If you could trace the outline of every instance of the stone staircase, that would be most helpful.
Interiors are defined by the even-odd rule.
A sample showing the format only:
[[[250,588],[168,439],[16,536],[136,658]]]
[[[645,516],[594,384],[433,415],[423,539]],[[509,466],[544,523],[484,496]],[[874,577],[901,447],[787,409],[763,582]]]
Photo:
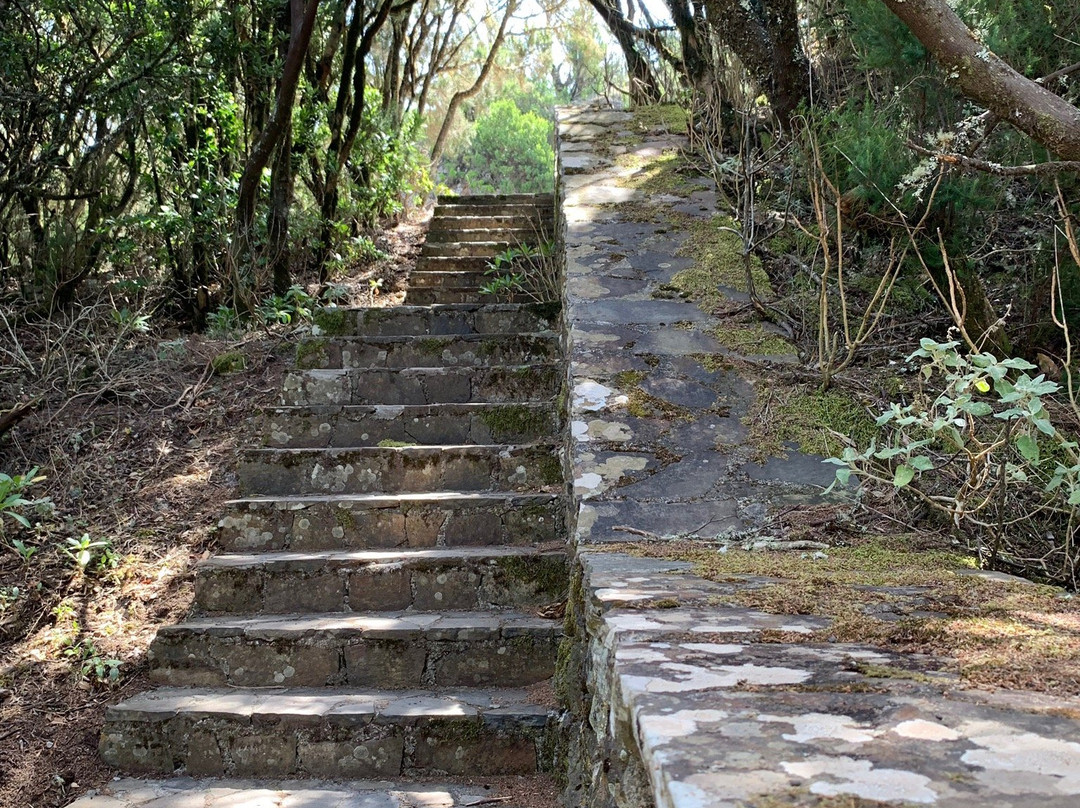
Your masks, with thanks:
[[[263,444],[243,451],[238,471],[241,498],[230,503],[219,534],[223,553],[198,565],[194,615],[183,623],[160,629],[150,649],[151,677],[158,687],[109,708],[100,746],[106,762],[130,773],[204,777],[378,779],[531,774],[551,769],[551,709],[546,682],[553,674],[562,620],[537,615],[566,596],[562,416],[558,405],[563,379],[557,304],[487,302],[479,292],[487,258],[513,245],[550,238],[554,210],[552,197],[504,196],[440,200],[404,306],[389,309],[332,310],[319,317],[321,334],[299,346],[297,368],[285,381],[281,405],[264,414]]]

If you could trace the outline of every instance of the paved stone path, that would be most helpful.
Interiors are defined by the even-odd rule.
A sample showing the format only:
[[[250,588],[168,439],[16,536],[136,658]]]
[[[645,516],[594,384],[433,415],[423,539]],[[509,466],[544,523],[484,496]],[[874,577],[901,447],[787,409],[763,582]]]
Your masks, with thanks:
[[[725,581],[705,580],[687,562],[650,559],[603,549],[642,537],[697,538],[714,548],[767,524],[770,513],[819,500],[832,469],[794,450],[763,464],[749,456],[745,417],[767,370],[748,375],[741,357],[718,337],[736,326],[668,293],[676,274],[694,269],[685,247],[691,229],[712,218],[716,209],[716,187],[706,178],[661,173],[685,140],[648,116],[590,108],[569,108],[560,111],[559,150],[566,234],[566,305],[571,392],[571,471],[574,482],[569,521],[582,572],[570,603],[575,644],[559,687],[572,709],[564,725],[572,739],[566,804],[594,808],[865,808],[876,805],[1018,808],[1080,806],[1080,701],[1026,693],[979,691],[942,671],[942,661],[849,644],[796,641],[829,625],[827,618],[769,614],[741,607],[735,594],[773,582],[735,574]],[[774,351],[769,361],[794,361]]]
[[[123,779],[75,804],[80,808],[152,806],[335,806],[343,808],[521,803],[521,790],[543,805],[555,791],[542,773],[553,767],[550,687],[562,621],[544,609],[566,598],[561,414],[555,404],[563,381],[557,304],[487,303],[479,292],[487,259],[514,244],[551,237],[554,213],[552,197],[469,197],[441,201],[403,307],[375,310],[327,310],[318,317],[314,336],[299,346],[297,371],[286,378],[281,406],[265,414],[264,444],[244,451],[239,467],[240,493],[222,520],[222,553],[198,566],[194,616],[159,631],[150,649],[151,678],[159,687],[109,708],[100,746],[105,760],[125,773],[187,776],[162,780]],[[327,786],[317,778],[358,781]]]

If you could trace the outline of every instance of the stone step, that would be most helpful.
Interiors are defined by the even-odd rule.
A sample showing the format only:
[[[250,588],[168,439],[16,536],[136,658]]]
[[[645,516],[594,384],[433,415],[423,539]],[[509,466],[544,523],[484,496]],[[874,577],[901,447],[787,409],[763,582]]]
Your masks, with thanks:
[[[412,548],[547,544],[564,540],[565,506],[561,497],[554,494],[467,493],[446,491],[434,493],[346,496],[342,495],[274,498],[262,497],[234,500],[226,504],[226,512],[220,523],[219,540],[223,547],[235,551]]]
[[[374,551],[324,551],[218,555],[200,563],[196,568],[195,605],[203,614],[234,613],[344,612],[374,610],[408,610],[412,611],[530,609],[565,598],[568,586],[567,558],[564,552],[546,552],[520,547]]]
[[[496,273],[488,274],[487,269],[476,271],[462,270],[442,271],[414,270],[410,273],[408,283],[410,291],[421,289],[456,288],[472,288],[477,290],[493,281],[496,277]]]
[[[526,213],[518,215],[492,215],[482,216],[446,214],[433,218],[429,226],[428,236],[461,230],[486,230],[493,233],[524,228],[532,228],[539,231],[545,238],[550,238],[554,230],[554,209],[550,211],[537,211],[530,214]]]
[[[548,333],[429,336],[353,337],[316,338],[302,341],[297,345],[297,367],[305,369],[356,369],[481,366],[521,365],[558,362],[561,354],[559,339],[553,332]]]
[[[478,216],[482,217],[493,216],[546,216],[554,214],[554,208],[544,205],[516,202],[508,203],[504,202],[484,203],[475,202],[449,205],[445,204],[436,205],[433,215],[433,221],[449,216]]]
[[[376,445],[386,441],[420,445],[525,443],[556,435],[563,425],[553,401],[495,404],[446,404],[399,406],[393,405],[316,407],[279,407],[264,412],[257,420],[257,431],[267,448],[334,448]]]
[[[444,246],[454,244],[462,245],[499,244],[535,244],[548,240],[538,227],[525,226],[517,228],[505,228],[497,230],[486,228],[466,228],[451,230],[438,229],[434,231],[429,231],[423,249],[425,255],[429,252],[428,248],[434,246]]]
[[[452,207],[494,204],[527,204],[550,207],[554,207],[554,195],[550,193],[535,194],[525,193],[512,193],[508,194],[492,194],[438,195],[437,200],[437,207]]]
[[[549,774],[485,776],[484,782],[472,785],[432,780],[421,782],[411,779],[397,781],[375,780],[336,781],[313,779],[281,779],[281,775],[272,772],[269,778],[254,782],[248,779],[232,778],[208,780],[185,776],[153,780],[132,777],[117,778],[77,799],[69,808],[456,808],[462,806],[498,805],[502,808],[555,808],[558,787]],[[540,795],[550,795],[549,803]],[[214,768],[224,772],[224,765]]]
[[[440,306],[402,306],[383,308],[336,309],[331,328],[319,328],[323,336],[368,336],[441,335],[483,333],[527,333],[549,331],[557,328],[560,314],[558,304],[487,304],[472,303]]]
[[[517,446],[497,445],[386,446],[318,449],[249,449],[241,452],[237,470],[240,495],[344,494],[439,491],[542,491],[559,483],[563,479],[558,445],[552,441]]]
[[[473,258],[491,260],[507,251],[516,244],[524,242],[500,241],[494,241],[488,240],[491,234],[484,232],[485,239],[474,241],[449,241],[437,243],[428,242],[424,247],[421,253],[421,258],[437,258],[441,257],[462,258]]]
[[[448,403],[502,403],[549,400],[560,391],[563,380],[563,370],[558,364],[532,364],[519,366],[384,369],[312,370],[286,374],[281,404],[288,406],[306,406],[378,404],[414,405]]]
[[[380,611],[367,613],[294,614],[195,618],[159,629],[148,651],[151,679],[159,684],[187,687],[324,687],[345,686],[402,689],[430,687],[528,687],[553,676],[557,645],[561,636],[561,622],[513,612],[410,612]]]
[[[132,773],[171,773],[179,770],[195,776],[358,778],[391,778],[407,775],[494,775],[535,773],[544,761],[551,718],[546,707],[532,703],[521,690],[419,692],[354,689],[312,689],[293,687],[268,691],[164,688],[141,694],[108,708],[99,748],[107,763]],[[266,802],[224,803],[221,808],[282,806],[339,808],[338,802]],[[164,803],[154,805],[211,808],[206,802]],[[339,805],[356,808],[351,801]]]
[[[490,258],[465,255],[461,256],[451,256],[421,255],[418,259],[415,267],[410,276],[419,272],[462,272],[483,273],[492,267]]]
[[[415,305],[419,306],[476,302],[485,303],[523,303],[542,302],[536,300],[536,295],[528,292],[501,292],[497,294],[484,294],[474,287],[446,287],[448,288],[409,289],[406,293],[406,299],[410,305]]]

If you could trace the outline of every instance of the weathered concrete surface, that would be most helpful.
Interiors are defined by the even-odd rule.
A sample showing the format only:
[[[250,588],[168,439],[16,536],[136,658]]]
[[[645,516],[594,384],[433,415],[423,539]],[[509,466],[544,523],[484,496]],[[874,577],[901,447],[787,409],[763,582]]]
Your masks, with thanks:
[[[642,165],[683,145],[683,138],[641,125],[629,112],[566,108],[560,112],[559,151],[565,234],[573,494],[568,516],[579,557],[567,628],[576,635],[563,646],[558,690],[572,708],[564,726],[569,740],[567,803],[592,808],[736,808],[829,805],[1067,806],[1080,803],[1080,704],[1051,703],[1027,694],[996,695],[965,689],[937,660],[836,643],[808,642],[828,634],[828,619],[760,613],[738,606],[736,593],[778,582],[748,575],[713,582],[694,575],[690,564],[604,551],[604,546],[642,539],[702,539],[717,547],[753,534],[777,509],[819,501],[833,474],[819,459],[794,452],[761,464],[748,457],[743,419],[755,397],[755,379],[740,372],[714,334],[724,324],[692,303],[670,297],[665,286],[692,262],[675,254],[687,237],[657,205],[691,218],[713,216],[716,195],[708,180],[690,179],[678,188],[649,193],[629,181]],[[899,611],[919,601],[920,591],[897,598]],[[767,361],[791,362],[795,357],[774,354]]]

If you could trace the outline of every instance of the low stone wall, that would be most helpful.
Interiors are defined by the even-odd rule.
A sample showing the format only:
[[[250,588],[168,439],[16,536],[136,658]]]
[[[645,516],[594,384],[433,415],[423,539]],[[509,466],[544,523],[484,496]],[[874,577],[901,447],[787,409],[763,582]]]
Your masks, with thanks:
[[[570,471],[574,486],[568,516],[577,559],[556,678],[558,695],[569,708],[563,722],[567,805],[591,808],[713,808],[891,804],[968,806],[1076,806],[1080,780],[1080,701],[967,689],[934,659],[830,641],[828,619],[767,613],[738,606],[738,594],[779,581],[746,575],[707,581],[688,562],[645,558],[618,544],[648,539],[734,541],[763,524],[771,513],[819,502],[833,472],[817,458],[791,450],[785,457],[751,458],[744,422],[762,372],[745,374],[741,357],[723,331],[735,326],[671,292],[694,280],[689,233],[715,215],[715,189],[710,181],[672,171],[671,156],[685,141],[668,130],[665,114],[570,108],[559,111],[559,180],[566,260],[565,318],[569,352]],[[745,329],[773,363],[794,361],[764,323]],[[738,289],[723,289],[724,296],[739,301]]]

